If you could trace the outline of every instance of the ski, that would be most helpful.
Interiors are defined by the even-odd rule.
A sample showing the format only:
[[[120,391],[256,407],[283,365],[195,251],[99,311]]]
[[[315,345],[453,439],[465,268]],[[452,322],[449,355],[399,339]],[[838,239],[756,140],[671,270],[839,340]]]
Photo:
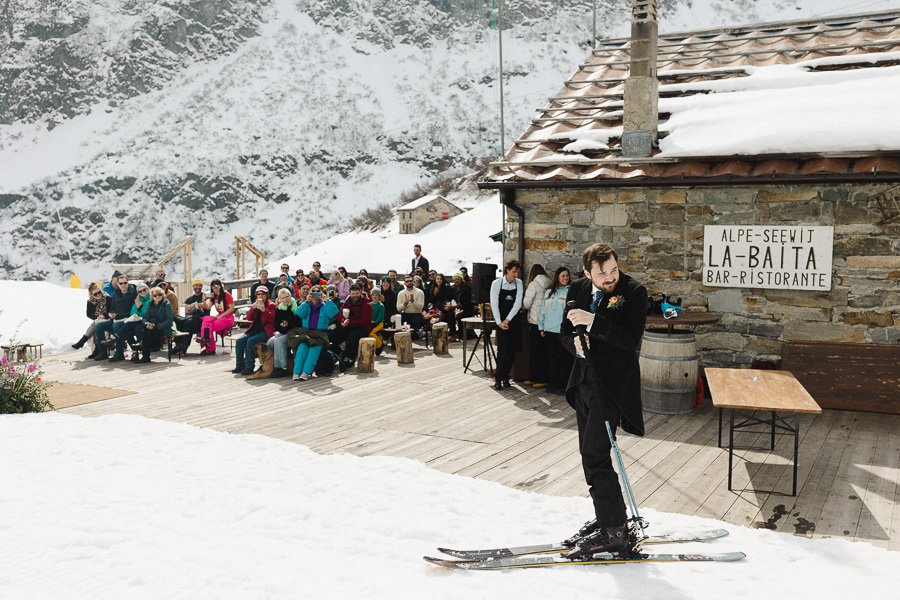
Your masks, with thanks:
[[[559,555],[537,556],[525,556],[479,560],[457,560],[437,558],[427,556],[423,557],[427,562],[440,566],[454,569],[473,570],[496,570],[526,568],[564,566],[578,566],[659,562],[728,562],[740,560],[746,557],[741,551],[715,554],[653,554],[637,553],[625,556],[604,553],[596,554],[586,559],[568,559]]]
[[[516,557],[525,555],[559,553],[572,549],[560,543],[554,544],[543,544],[515,547],[498,548],[478,550],[458,550],[446,548],[438,548],[439,552],[459,559],[474,560],[482,560],[496,558]],[[702,542],[717,539],[728,535],[728,531],[723,529],[715,529],[701,532],[684,534],[673,534],[647,537],[640,542],[640,546],[693,542]]]

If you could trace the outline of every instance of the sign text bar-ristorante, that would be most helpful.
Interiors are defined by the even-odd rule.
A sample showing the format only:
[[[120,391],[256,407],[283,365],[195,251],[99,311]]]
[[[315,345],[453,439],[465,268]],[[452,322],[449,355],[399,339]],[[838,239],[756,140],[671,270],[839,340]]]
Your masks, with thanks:
[[[831,289],[833,238],[833,226],[807,226],[709,225],[704,227],[704,254],[703,285],[714,287],[768,288],[826,291]]]

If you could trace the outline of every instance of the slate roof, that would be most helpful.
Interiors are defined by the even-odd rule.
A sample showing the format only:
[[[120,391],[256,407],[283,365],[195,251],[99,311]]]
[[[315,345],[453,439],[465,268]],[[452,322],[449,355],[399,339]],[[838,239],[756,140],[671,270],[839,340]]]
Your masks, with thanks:
[[[900,78],[900,10],[847,17],[765,24],[660,35],[658,45],[659,115],[660,148],[655,148],[650,157],[622,159],[620,149],[624,84],[630,65],[628,38],[603,41],[544,107],[537,110],[528,129],[519,137],[501,161],[494,162],[480,187],[586,185],[704,184],[769,180],[821,180],[866,181],[900,180],[900,131],[888,137],[893,147],[875,144],[870,147],[842,147],[838,128],[833,140],[812,148],[796,144],[770,150],[737,148],[729,152],[704,154],[702,148],[678,147],[666,150],[670,121],[698,94],[726,108],[737,99],[738,79],[775,71],[766,67],[795,65],[799,73],[836,73],[837,89],[850,89],[862,75],[876,84],[875,91],[892,90]],[[780,89],[777,78],[772,78],[771,91]],[[792,106],[791,110],[804,111],[814,107]],[[857,106],[842,106],[840,111],[853,111]],[[839,73],[847,73],[844,84]],[[855,118],[872,118],[864,114]]]

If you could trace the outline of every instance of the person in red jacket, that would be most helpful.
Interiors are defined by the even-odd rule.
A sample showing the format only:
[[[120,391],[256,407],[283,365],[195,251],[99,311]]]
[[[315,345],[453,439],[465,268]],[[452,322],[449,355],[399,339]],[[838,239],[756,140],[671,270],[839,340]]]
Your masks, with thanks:
[[[255,301],[245,318],[252,322],[246,333],[238,339],[235,345],[236,367],[231,372],[249,376],[254,372],[256,352],[256,345],[261,342],[265,343],[275,333],[275,316],[276,306],[270,300],[268,287],[259,284],[255,291]]]
[[[348,367],[355,362],[358,351],[359,340],[363,337],[367,336],[372,327],[372,305],[362,297],[362,291],[359,285],[354,283],[350,286],[349,297],[343,302],[341,314],[338,315],[337,326],[330,334],[332,342],[337,345],[346,344],[341,354],[342,359]]]

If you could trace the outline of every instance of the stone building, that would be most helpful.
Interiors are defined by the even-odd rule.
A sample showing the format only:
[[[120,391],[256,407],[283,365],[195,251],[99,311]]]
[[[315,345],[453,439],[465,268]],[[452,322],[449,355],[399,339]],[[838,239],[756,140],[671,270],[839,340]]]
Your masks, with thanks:
[[[398,208],[399,226],[399,233],[404,234],[416,233],[429,224],[435,222],[448,219],[462,213],[462,209],[438,195],[427,195],[406,204]]]
[[[580,253],[588,244],[602,240],[617,249],[623,268],[653,291],[683,297],[684,310],[715,312],[720,321],[695,329],[704,366],[748,366],[757,358],[779,362],[785,342],[801,341],[900,344],[900,116],[891,99],[900,89],[900,11],[849,17],[737,27],[658,36],[654,80],[658,82],[658,126],[646,139],[654,141],[648,155],[638,156],[621,144],[629,135],[630,38],[601,42],[542,109],[501,160],[492,164],[481,188],[499,189],[507,214],[504,234],[505,258],[518,257],[527,266],[539,262],[549,269],[564,263],[580,273]],[[740,246],[737,235],[757,236],[755,247]],[[819,235],[819,242],[805,244],[802,230]],[[825,268],[814,281],[799,273]],[[736,271],[723,275],[723,260]]]

